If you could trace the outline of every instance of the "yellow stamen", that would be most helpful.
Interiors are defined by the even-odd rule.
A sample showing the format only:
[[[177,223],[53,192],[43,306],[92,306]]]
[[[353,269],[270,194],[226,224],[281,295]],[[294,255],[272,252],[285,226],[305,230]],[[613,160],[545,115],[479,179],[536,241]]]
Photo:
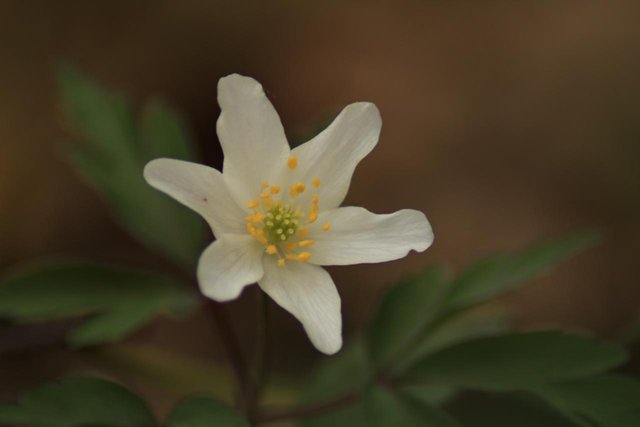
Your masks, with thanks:
[[[314,194],[312,198],[312,202],[315,206],[316,205],[319,203],[319,196],[316,194]]]
[[[296,249],[297,245],[296,243],[292,242],[288,243],[287,242],[286,248],[288,251],[292,251]]]
[[[314,244],[314,240],[303,240],[298,243],[298,245],[301,247],[309,247],[313,245]]]
[[[301,228],[298,233],[299,237],[304,238],[308,235],[308,229],[306,228]]]
[[[277,253],[277,249],[275,245],[268,245],[266,249],[266,252],[271,255],[275,254]]]
[[[262,189],[265,189],[269,187],[269,183],[268,185],[267,181],[262,181],[261,186]]]
[[[298,163],[297,157],[295,156],[290,156],[287,163],[289,168],[293,170],[294,169],[297,167]]]
[[[316,212],[312,211],[308,216],[308,223],[312,223],[316,221],[318,218]]]
[[[304,183],[298,182],[300,183],[293,184],[291,188],[290,193],[292,197],[296,197],[299,193],[301,193],[305,191],[306,187]]]
[[[258,196],[263,199],[267,199],[271,197],[272,196],[268,193],[262,193]]]
[[[310,258],[311,257],[311,253],[309,252],[303,252],[298,255],[298,260],[303,262],[307,262]]]
[[[322,230],[326,232],[327,230],[328,232],[331,227],[330,223],[326,223],[322,226]]]
[[[278,266],[283,267],[285,266],[285,259],[281,259],[283,258],[279,259],[278,260],[277,262]]]
[[[258,207],[259,206],[259,202],[256,200],[251,200],[247,203],[247,207],[250,209],[254,209]]]
[[[278,186],[271,186],[270,190],[271,194],[278,194],[280,191],[280,187]]]
[[[317,188],[318,187],[319,187],[321,182],[320,179],[316,178],[312,180],[312,185]]]

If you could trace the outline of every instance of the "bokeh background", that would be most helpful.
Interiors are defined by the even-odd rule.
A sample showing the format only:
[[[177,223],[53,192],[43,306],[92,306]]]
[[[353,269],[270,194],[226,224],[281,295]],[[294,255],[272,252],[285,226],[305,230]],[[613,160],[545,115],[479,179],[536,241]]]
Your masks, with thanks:
[[[437,236],[432,249],[389,264],[331,269],[342,296],[347,340],[361,329],[382,290],[398,279],[431,264],[446,262],[456,270],[493,251],[514,249],[567,231],[596,227],[603,231],[604,244],[563,264],[560,269],[505,299],[522,325],[557,324],[614,338],[634,317],[640,303],[637,269],[640,250],[640,25],[640,4],[636,1],[531,2],[325,1],[321,2],[115,1],[0,1],[0,269],[36,258],[69,253],[138,265],[153,264],[147,253],[115,224],[101,198],[80,181],[63,156],[70,137],[62,120],[54,73],[59,60],[72,61],[101,82],[140,101],[159,94],[179,109],[192,127],[203,160],[219,169],[222,159],[215,131],[217,78],[234,71],[252,76],[263,84],[282,119],[291,141],[303,141],[347,104],[356,101],[375,101],[383,116],[383,130],[379,146],[359,166],[346,202],[383,213],[409,207],[425,211]],[[25,388],[68,372],[103,369],[143,391],[161,413],[190,385],[170,379],[155,383],[134,370],[139,356],[90,350],[72,354],[58,341],[65,325],[53,324],[27,328],[0,324],[0,399],[12,399]],[[123,344],[144,344],[162,372],[169,366],[222,360],[215,330],[203,313],[178,321],[160,319]],[[318,355],[308,343],[298,322],[273,305],[275,368],[296,377],[308,371]],[[255,289],[229,306],[249,350],[254,323]],[[154,352],[157,346],[170,354]]]

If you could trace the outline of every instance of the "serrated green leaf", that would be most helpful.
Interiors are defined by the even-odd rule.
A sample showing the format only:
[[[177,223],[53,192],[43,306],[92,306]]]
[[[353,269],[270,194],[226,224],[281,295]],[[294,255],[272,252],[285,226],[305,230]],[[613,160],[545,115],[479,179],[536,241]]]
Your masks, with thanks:
[[[521,394],[503,393],[499,394],[489,393],[467,392],[446,405],[445,409],[456,419],[466,427],[578,427],[578,425],[572,422],[557,411],[543,402]]]
[[[112,427],[151,427],[156,425],[152,415],[144,401],[130,391],[118,384],[103,379],[93,378],[68,378],[58,382],[47,384],[25,394],[16,404],[0,405],[0,424],[8,424],[12,426],[67,427],[107,426]]]
[[[215,426],[226,427],[250,427],[249,422],[231,408],[224,404],[208,398],[200,397],[195,397],[181,402],[173,409],[168,418],[166,425],[168,427],[211,427]]]
[[[550,382],[586,377],[602,373],[624,362],[626,358],[625,350],[619,346],[606,344],[589,337],[569,334],[557,331],[519,333],[473,340],[447,348],[429,356],[419,362],[404,374],[405,379],[412,382],[425,382],[450,386],[459,386],[474,389],[492,391],[521,389]]]
[[[600,427],[621,427],[640,426],[640,382],[630,378],[611,376],[604,376],[600,377],[583,379],[541,386],[533,390],[537,394],[571,418],[576,420],[583,421],[585,425],[594,425]]]
[[[439,410],[424,403],[409,397],[394,393],[381,387],[373,387],[366,392],[364,396],[364,404],[367,421],[367,425],[371,427],[394,427],[398,426],[409,427],[461,427],[458,423]]]
[[[137,125],[131,106],[123,97],[105,90],[75,68],[68,66],[59,69],[58,78],[64,112],[70,125],[81,141],[70,146],[69,159],[83,178],[102,194],[118,221],[135,237],[147,246],[160,250],[172,259],[184,265],[192,266],[201,250],[204,229],[202,220],[194,213],[147,185],[143,178],[143,168],[148,161],[160,157],[171,157],[186,160],[193,160],[193,151],[184,125],[173,110],[160,101],[150,101],[144,108],[140,123]]]
[[[473,265],[461,274],[452,286],[452,291],[448,298],[448,305],[459,307],[480,303],[525,283],[546,272],[555,265],[569,256],[596,243],[599,236],[593,232],[573,234],[558,239],[536,245],[519,253],[513,254],[498,254],[482,260]]]
[[[301,399],[302,403],[313,403],[327,400],[350,393],[360,393],[369,381],[372,374],[366,356],[363,343],[357,340],[355,343],[325,361],[318,367],[306,383]],[[364,409],[360,400],[350,404],[318,416],[308,418],[301,421],[299,425],[303,427],[345,426],[356,427],[367,427],[364,415]]]
[[[448,272],[446,268],[439,266],[431,268],[420,274],[402,281],[391,289],[384,298],[374,317],[368,334],[370,355],[376,368],[380,368],[407,351],[411,343],[415,342],[440,312],[442,302],[448,290]]]
[[[172,278],[150,272],[85,262],[51,262],[31,264],[22,268],[0,282],[0,316],[23,322],[34,322],[73,316],[93,314],[88,320],[70,333],[69,340],[74,347],[118,340],[156,315],[162,313],[183,314],[193,309],[197,304],[197,294],[186,286]]]

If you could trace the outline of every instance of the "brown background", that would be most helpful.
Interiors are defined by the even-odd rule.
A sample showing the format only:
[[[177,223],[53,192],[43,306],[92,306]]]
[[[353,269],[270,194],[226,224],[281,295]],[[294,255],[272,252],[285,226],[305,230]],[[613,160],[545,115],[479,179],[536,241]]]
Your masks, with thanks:
[[[639,142],[640,3],[633,1],[585,2],[441,2],[411,1],[350,2],[211,2],[185,1],[35,2],[1,1],[0,11],[0,268],[41,256],[63,253],[85,254],[134,264],[147,262],[145,252],[115,225],[100,199],[79,181],[61,155],[68,136],[61,124],[53,72],[59,59],[72,60],[108,86],[130,94],[138,101],[161,94],[184,112],[193,128],[205,161],[220,168],[221,155],[215,134],[217,78],[234,71],[253,76],[264,84],[291,138],[298,141],[349,102],[364,100],[376,102],[383,116],[383,133],[378,147],[358,168],[347,202],[384,213],[410,206],[424,211],[432,223],[437,240],[428,252],[388,264],[337,268],[331,271],[343,297],[347,333],[360,328],[381,290],[395,280],[426,265],[445,261],[457,269],[478,257],[499,249],[511,249],[567,231],[595,226],[604,232],[605,244],[564,264],[554,273],[507,298],[523,324],[557,323],[612,336],[631,319],[640,299],[636,262],[640,247]],[[0,398],[10,398],[29,384],[85,368],[91,354],[70,355],[61,346],[42,351],[16,351],[0,359]],[[165,320],[151,326],[130,341],[153,342],[202,359],[218,357],[215,333],[202,314],[178,323]],[[316,357],[297,323],[275,308],[275,350],[280,371],[307,370],[306,360]],[[139,383],[161,410],[176,398],[171,392]],[[254,296],[252,290],[230,307],[237,313],[251,311]],[[245,336],[250,336],[254,319],[237,316]]]

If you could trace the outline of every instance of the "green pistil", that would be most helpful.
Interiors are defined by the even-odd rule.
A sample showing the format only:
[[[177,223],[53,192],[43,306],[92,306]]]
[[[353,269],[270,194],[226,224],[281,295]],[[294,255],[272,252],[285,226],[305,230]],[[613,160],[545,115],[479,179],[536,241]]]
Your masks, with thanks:
[[[272,243],[277,243],[286,241],[289,237],[293,236],[297,232],[299,221],[301,214],[298,210],[294,210],[288,205],[284,205],[277,203],[267,211],[264,220],[264,234],[268,241]]]

